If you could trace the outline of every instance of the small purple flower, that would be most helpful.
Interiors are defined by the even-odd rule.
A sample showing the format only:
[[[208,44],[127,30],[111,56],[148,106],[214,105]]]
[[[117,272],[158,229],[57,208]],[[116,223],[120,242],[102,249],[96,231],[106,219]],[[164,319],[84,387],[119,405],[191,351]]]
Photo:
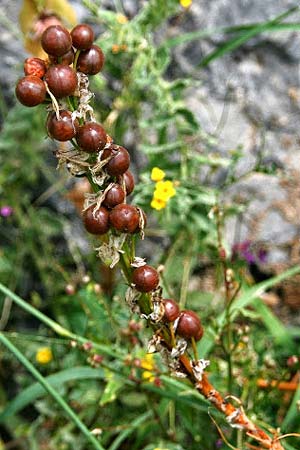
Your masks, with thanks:
[[[13,213],[13,208],[7,205],[0,207],[0,216],[5,217],[5,218],[11,216]]]
[[[215,443],[215,445],[216,449],[220,449],[221,448],[223,444],[223,440],[222,439],[218,439]]]
[[[265,263],[267,259],[267,251],[261,247],[257,249],[255,244],[248,240],[239,243],[235,243],[232,248],[232,255],[233,259],[239,258],[245,261],[249,264],[261,263]]]

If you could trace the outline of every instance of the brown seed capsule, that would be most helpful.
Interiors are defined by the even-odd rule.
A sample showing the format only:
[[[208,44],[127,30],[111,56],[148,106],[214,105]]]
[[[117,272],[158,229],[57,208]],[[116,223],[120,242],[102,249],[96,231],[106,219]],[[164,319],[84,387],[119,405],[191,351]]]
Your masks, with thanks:
[[[180,313],[180,309],[178,304],[172,299],[163,299],[163,303],[165,311],[164,313],[163,320],[167,322],[173,322],[179,317]]]
[[[103,127],[99,124],[95,122],[87,122],[78,128],[76,136],[76,140],[78,144],[85,152],[92,153],[97,152],[103,149],[106,144],[107,136],[105,131]]]
[[[19,80],[16,86],[15,92],[18,100],[24,105],[30,107],[36,106],[44,101],[46,96],[46,88],[44,83],[39,77],[32,75],[26,76]]]
[[[112,208],[119,204],[123,203],[125,198],[125,193],[123,189],[120,185],[115,183],[106,194],[105,199],[104,197],[103,205],[109,208]]]
[[[157,271],[152,266],[148,265],[144,265],[135,269],[132,274],[132,281],[135,285],[136,289],[141,292],[149,292],[153,290],[158,286],[159,282],[159,276]]]
[[[61,98],[66,97],[72,95],[77,87],[77,76],[75,71],[70,67],[63,64],[59,64],[54,66],[49,67],[45,75],[45,79],[52,94],[57,98]]]
[[[64,110],[59,111],[60,117],[58,120],[55,112],[49,112],[46,125],[48,133],[50,137],[59,141],[67,141],[73,138],[76,133],[76,129],[79,125],[77,120],[74,121],[73,122],[71,112]]]
[[[47,70],[47,67],[45,61],[39,58],[33,57],[29,57],[31,58],[26,58],[24,62],[24,72],[26,76],[31,75],[36,76],[39,78],[43,78]]]
[[[197,314],[193,311],[189,310],[186,310],[181,313],[178,323],[176,331],[177,334],[185,338],[185,339],[189,339],[193,337],[196,340],[200,340],[203,335],[203,330],[200,319]]]
[[[105,58],[101,48],[93,44],[90,49],[81,52],[78,58],[76,67],[78,71],[82,72],[88,75],[94,75],[101,71],[102,67],[103,67]]]
[[[83,212],[83,219],[84,225],[86,229],[89,233],[97,235],[101,235],[107,233],[109,229],[109,214],[106,208],[101,207],[95,211],[95,206],[92,206]]]
[[[74,47],[80,50],[85,50],[89,49],[92,45],[94,40],[94,32],[92,28],[88,25],[86,24],[79,24],[72,29],[71,34],[72,42]]]
[[[73,48],[71,48],[68,52],[59,57],[49,55],[49,60],[51,63],[52,64],[60,64],[69,65],[73,63],[75,55]]]
[[[122,175],[118,176],[118,182],[122,187],[124,181],[126,191],[126,195],[130,195],[134,189],[135,185],[135,182],[134,177],[131,171],[129,170],[128,170]]]
[[[59,25],[52,25],[45,30],[42,35],[41,40],[41,44],[45,52],[50,55],[57,56],[61,56],[68,52],[71,48],[72,44],[71,36],[67,29]]]
[[[130,156],[127,150],[123,147],[118,145],[112,144],[110,147],[104,150],[100,160],[104,160],[110,157],[110,159],[105,166],[105,169],[108,174],[112,176],[116,176],[121,175],[126,172],[129,167],[130,163]]]
[[[111,226],[117,230],[124,233],[134,233],[138,229],[139,225],[139,215],[138,210],[134,206],[126,204],[119,204],[114,207],[110,213],[110,217],[109,218]]]

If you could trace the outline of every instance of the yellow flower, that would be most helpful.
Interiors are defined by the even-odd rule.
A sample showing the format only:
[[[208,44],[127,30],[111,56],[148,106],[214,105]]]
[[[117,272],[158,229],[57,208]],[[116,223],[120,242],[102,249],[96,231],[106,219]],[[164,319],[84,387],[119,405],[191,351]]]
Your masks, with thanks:
[[[53,356],[51,348],[47,347],[43,347],[39,348],[36,354],[36,361],[40,364],[48,364],[53,358]]]
[[[151,172],[151,180],[157,182],[163,180],[165,176],[165,172],[159,168],[158,167],[154,167]]]
[[[187,8],[191,6],[192,2],[192,0],[179,0],[180,4],[183,8]]]
[[[150,205],[152,208],[158,210],[158,211],[165,208],[167,203],[167,202],[161,199],[155,198],[153,198]]]
[[[146,381],[148,381],[151,383],[155,380],[155,376],[153,372],[153,371],[155,368],[155,362],[153,356],[153,354],[146,354],[144,358],[141,359],[141,368],[145,369],[142,374],[142,378]]]
[[[128,18],[125,15],[118,13],[116,17],[117,22],[120,24],[124,24],[128,22]]]
[[[151,371],[152,370],[155,368],[155,362],[153,356],[153,354],[149,353],[147,353],[144,358],[141,359],[141,368]]]
[[[149,383],[153,383],[155,379],[155,375],[152,372],[148,371],[144,371],[142,374],[142,378],[146,381],[151,382]]]
[[[154,198],[157,199],[162,200],[166,202],[172,197],[176,195],[176,191],[174,187],[174,185],[172,181],[160,181],[156,183],[156,188],[154,192]]]

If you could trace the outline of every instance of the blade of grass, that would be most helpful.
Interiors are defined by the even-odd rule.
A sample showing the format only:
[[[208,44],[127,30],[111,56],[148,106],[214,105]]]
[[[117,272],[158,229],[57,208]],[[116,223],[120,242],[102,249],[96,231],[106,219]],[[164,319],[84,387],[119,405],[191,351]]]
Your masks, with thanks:
[[[12,400],[0,415],[0,423],[5,421],[11,416],[17,413],[29,404],[33,402],[38,398],[46,394],[45,390],[40,383],[35,383],[25,389]],[[59,386],[64,383],[75,380],[88,379],[104,379],[104,373],[102,369],[94,369],[90,367],[82,367],[76,367],[56,373],[45,378],[45,379],[52,387]]]
[[[3,333],[0,333],[0,341],[7,349],[11,351],[14,355],[20,362],[31,374],[40,384],[53,398],[61,407],[69,417],[80,430],[96,450],[105,450],[103,446],[98,441],[91,433],[85,425],[80,419],[77,415],[69,406],[61,396],[37,370],[25,356],[5,337]]]
[[[300,400],[300,382],[296,391],[293,397],[293,399],[281,425],[281,429],[283,433],[287,433],[289,431],[289,427],[294,421],[296,424],[296,419],[298,422],[299,418],[299,411],[297,407],[297,404]]]
[[[269,307],[260,299],[255,299],[252,303],[254,308],[259,314],[261,319],[270,333],[275,339],[279,341],[283,341],[287,339],[287,330],[285,326],[281,322],[273,313]]]
[[[233,320],[239,313],[242,309],[248,306],[263,293],[267,290],[286,279],[295,275],[300,272],[300,266],[296,266],[279,275],[259,283],[248,289],[239,297],[235,300],[233,302],[230,309],[231,320]],[[212,350],[216,336],[216,332],[210,327],[208,327],[204,336],[198,344],[198,351],[202,358],[206,356]],[[292,337],[290,334],[288,329],[285,330],[284,340],[293,345]],[[225,313],[221,313],[217,320],[220,327],[225,324]],[[283,332],[283,328],[281,328],[282,334]],[[283,339],[283,333],[281,337]]]
[[[257,23],[241,25],[230,27],[223,27],[201,30],[186,33],[167,39],[162,45],[163,47],[168,48],[172,48],[179,45],[218,34],[227,34],[240,33],[244,31],[250,31],[268,22],[264,22],[262,23]],[[283,23],[275,24],[269,29],[265,30],[265,32],[291,31],[298,31],[300,28],[300,22],[294,22],[292,23]]]
[[[292,14],[299,10],[298,6],[291,9],[269,21],[262,23],[251,29],[246,31],[242,35],[233,38],[229,40],[224,44],[212,52],[208,55],[200,62],[199,66],[204,67],[214,60],[221,57],[225,54],[239,47],[253,37],[265,31],[267,31]]]
[[[68,330],[32,306],[24,300],[17,295],[11,291],[0,282],[0,291],[7,296],[13,300],[17,305],[30,314],[35,317],[43,323],[54,331],[57,335],[82,343],[86,343],[91,341],[83,337],[73,333]],[[108,346],[94,342],[92,341],[93,346],[105,354],[119,359],[123,359],[123,355],[121,355],[116,349],[112,349]]]
[[[137,428],[144,423],[144,422],[152,417],[152,411],[147,411],[147,412],[143,414],[136,419],[131,423],[130,427],[120,433],[117,437],[112,443],[108,449],[109,450],[117,450],[125,439]]]

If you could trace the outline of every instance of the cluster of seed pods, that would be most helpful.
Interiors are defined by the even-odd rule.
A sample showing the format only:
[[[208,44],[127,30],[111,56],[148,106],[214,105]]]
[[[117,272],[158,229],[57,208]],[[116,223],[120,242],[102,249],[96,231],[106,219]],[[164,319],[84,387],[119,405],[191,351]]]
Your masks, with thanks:
[[[94,196],[94,200],[83,209],[83,223],[88,233],[101,236],[110,232],[116,235],[141,233],[146,225],[146,214],[138,207],[127,203],[126,198],[133,191],[135,184],[133,173],[129,170],[130,162],[129,152],[123,147],[114,143],[101,124],[96,121],[90,106],[83,111],[81,98],[88,92],[80,87],[83,83],[87,87],[86,77],[100,72],[104,63],[104,56],[100,47],[94,44],[94,32],[88,24],[78,24],[71,32],[59,25],[50,26],[44,32],[41,39],[42,46],[48,57],[47,61],[37,58],[26,58],[24,65],[25,76],[17,82],[16,96],[23,105],[31,107],[42,103],[49,104],[46,125],[48,136],[60,142],[71,141],[75,149],[75,162],[84,166],[80,174],[84,173],[86,167],[99,167],[102,174],[98,192]],[[176,321],[176,334],[187,340],[198,340],[204,335],[199,317],[193,311],[187,310],[181,311],[177,303],[172,299],[163,299],[160,295],[160,306],[163,312],[159,319],[164,323],[172,323]],[[140,293],[152,293],[158,290],[159,275],[156,269],[144,263],[130,269],[130,278],[128,282]],[[76,161],[76,155],[81,157]]]

